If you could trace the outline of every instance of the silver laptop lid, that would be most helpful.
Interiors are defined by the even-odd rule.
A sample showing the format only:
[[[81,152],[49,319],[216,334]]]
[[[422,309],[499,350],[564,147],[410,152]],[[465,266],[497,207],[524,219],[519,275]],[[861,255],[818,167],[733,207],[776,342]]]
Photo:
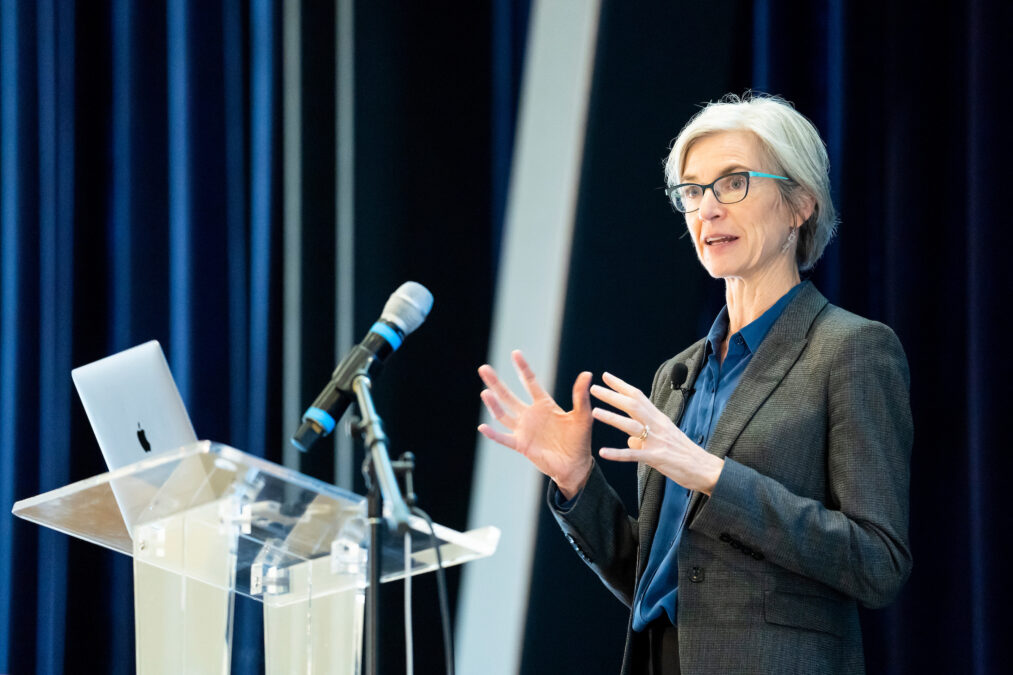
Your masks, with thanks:
[[[72,377],[109,470],[114,470],[156,454],[195,442],[197,438],[159,343],[154,340],[72,370]]]

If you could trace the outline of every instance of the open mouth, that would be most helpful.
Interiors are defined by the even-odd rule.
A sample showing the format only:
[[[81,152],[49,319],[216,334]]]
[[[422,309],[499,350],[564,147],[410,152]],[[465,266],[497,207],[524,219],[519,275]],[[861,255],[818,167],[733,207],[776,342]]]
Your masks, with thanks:
[[[724,244],[732,242],[738,239],[738,237],[727,235],[714,236],[706,237],[704,241],[707,246],[710,246]]]

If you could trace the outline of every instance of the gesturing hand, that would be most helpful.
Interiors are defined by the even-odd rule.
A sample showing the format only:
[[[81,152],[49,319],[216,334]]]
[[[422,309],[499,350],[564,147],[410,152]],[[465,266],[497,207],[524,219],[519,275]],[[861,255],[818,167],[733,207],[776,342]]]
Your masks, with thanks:
[[[605,373],[602,378],[609,388],[594,385],[590,391],[598,399],[625,412],[628,417],[597,407],[592,412],[594,419],[610,425],[629,435],[628,448],[602,448],[599,453],[602,458],[617,461],[629,461],[646,463],[684,487],[711,495],[725,462],[692,442],[685,434],[638,389],[613,375]]]
[[[517,451],[533,463],[538,470],[552,479],[566,498],[572,498],[583,486],[593,465],[590,445],[592,421],[588,391],[591,379],[590,372],[582,372],[574,382],[572,395],[573,411],[565,412],[541,387],[530,367],[519,351],[513,351],[511,356],[523,386],[533,401],[528,405],[502,383],[494,369],[486,363],[477,370],[487,388],[481,392],[481,399],[492,416],[507,429],[509,433],[498,431],[485,424],[478,426],[478,431],[491,440]]]

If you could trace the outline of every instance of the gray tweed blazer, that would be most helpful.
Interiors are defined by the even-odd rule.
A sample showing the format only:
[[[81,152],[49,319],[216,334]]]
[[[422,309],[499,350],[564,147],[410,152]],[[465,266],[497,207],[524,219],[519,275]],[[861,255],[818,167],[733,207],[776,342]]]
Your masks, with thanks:
[[[876,609],[890,603],[907,579],[912,565],[908,541],[909,466],[912,436],[907,362],[899,341],[889,328],[832,306],[808,281],[779,317],[746,368],[705,449],[727,461],[711,497],[693,493],[679,550],[678,637],[682,672],[687,675],[753,673],[855,674],[865,672],[857,603]],[[656,531],[665,478],[652,468],[641,464],[638,468],[639,516],[632,518],[597,466],[576,501],[565,512],[555,508],[553,484],[549,489],[549,504],[568,541],[611,591],[630,607]],[[704,339],[662,364],[655,376],[650,399],[677,423],[704,359]],[[646,636],[628,629],[622,674],[638,673],[648,650]],[[682,389],[672,389],[671,372],[678,362],[686,365],[689,373]]]

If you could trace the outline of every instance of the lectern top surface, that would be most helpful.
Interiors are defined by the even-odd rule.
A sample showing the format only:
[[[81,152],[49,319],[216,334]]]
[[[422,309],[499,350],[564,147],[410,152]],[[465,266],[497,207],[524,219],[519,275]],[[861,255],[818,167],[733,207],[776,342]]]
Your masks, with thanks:
[[[206,584],[277,604],[299,602],[310,594],[331,593],[363,583],[367,553],[364,497],[223,445],[203,441],[19,502],[13,507],[14,515],[134,557],[137,564],[145,563]],[[492,554],[499,539],[494,527],[462,533],[438,525],[434,526],[444,565],[456,565]],[[426,523],[420,518],[411,519],[411,574],[432,571],[436,562]],[[405,568],[403,543],[387,536],[378,554],[384,581],[403,576]],[[129,535],[123,519],[135,523]]]

